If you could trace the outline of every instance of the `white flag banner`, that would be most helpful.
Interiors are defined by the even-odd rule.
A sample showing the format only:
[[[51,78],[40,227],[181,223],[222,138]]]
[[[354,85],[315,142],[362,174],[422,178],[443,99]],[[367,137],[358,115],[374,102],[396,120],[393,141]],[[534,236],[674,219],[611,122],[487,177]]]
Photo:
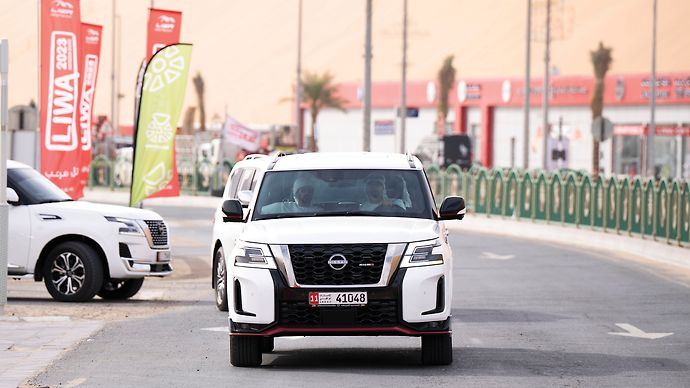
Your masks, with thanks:
[[[259,150],[260,144],[260,134],[259,132],[246,127],[231,117],[227,116],[223,129],[225,141],[236,145],[250,152],[255,152]]]

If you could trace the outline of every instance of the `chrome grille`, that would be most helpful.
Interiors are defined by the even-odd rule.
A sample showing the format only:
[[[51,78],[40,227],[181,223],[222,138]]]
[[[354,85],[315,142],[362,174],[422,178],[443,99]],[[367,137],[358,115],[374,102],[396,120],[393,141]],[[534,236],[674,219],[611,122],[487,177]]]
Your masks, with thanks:
[[[296,282],[301,285],[357,285],[376,284],[380,281],[387,249],[387,244],[310,244],[306,245],[288,245],[290,259]],[[340,270],[333,269],[327,262],[334,255],[342,255],[347,260],[347,264]]]
[[[167,228],[163,220],[145,220],[145,224],[146,223],[150,232],[152,246],[168,246],[168,235]]]

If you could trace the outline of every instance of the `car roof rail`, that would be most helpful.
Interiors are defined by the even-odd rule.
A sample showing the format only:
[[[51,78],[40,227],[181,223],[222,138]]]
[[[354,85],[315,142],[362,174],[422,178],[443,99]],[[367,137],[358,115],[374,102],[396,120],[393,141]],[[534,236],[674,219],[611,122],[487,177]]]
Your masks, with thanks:
[[[250,154],[246,156],[245,157],[243,160],[252,160],[261,158],[265,158],[269,156],[268,155],[260,154]]]
[[[408,151],[406,154],[407,160],[410,167],[411,168],[416,169],[416,166],[413,157],[413,155]]]
[[[269,171],[273,169],[277,162],[279,158],[280,158],[286,155],[284,154],[286,153],[280,152],[276,154],[274,158],[269,165],[267,169],[267,171]]]

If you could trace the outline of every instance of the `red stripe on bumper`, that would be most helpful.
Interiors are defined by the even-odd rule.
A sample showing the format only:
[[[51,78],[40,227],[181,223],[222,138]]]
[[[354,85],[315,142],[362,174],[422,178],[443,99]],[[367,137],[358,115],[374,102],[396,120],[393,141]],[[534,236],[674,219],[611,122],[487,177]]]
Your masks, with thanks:
[[[279,327],[273,327],[265,331],[257,333],[249,333],[231,332],[230,335],[247,336],[276,336],[299,335],[322,335],[326,334],[339,335],[355,335],[359,334],[363,335],[376,334],[396,334],[408,336],[414,336],[436,334],[450,334],[452,331],[418,331],[408,328],[399,326],[381,327],[336,328],[291,328],[277,326]]]

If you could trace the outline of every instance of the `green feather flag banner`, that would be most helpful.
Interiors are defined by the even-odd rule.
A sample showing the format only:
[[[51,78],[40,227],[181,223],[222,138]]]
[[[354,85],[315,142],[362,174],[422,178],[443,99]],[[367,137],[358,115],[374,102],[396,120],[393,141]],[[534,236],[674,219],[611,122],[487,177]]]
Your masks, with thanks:
[[[172,178],[174,163],[174,141],[177,125],[182,108],[191,57],[192,45],[178,43],[163,48],[155,54],[147,65],[144,75],[136,125],[130,206],[136,206],[143,200],[164,188]]]

